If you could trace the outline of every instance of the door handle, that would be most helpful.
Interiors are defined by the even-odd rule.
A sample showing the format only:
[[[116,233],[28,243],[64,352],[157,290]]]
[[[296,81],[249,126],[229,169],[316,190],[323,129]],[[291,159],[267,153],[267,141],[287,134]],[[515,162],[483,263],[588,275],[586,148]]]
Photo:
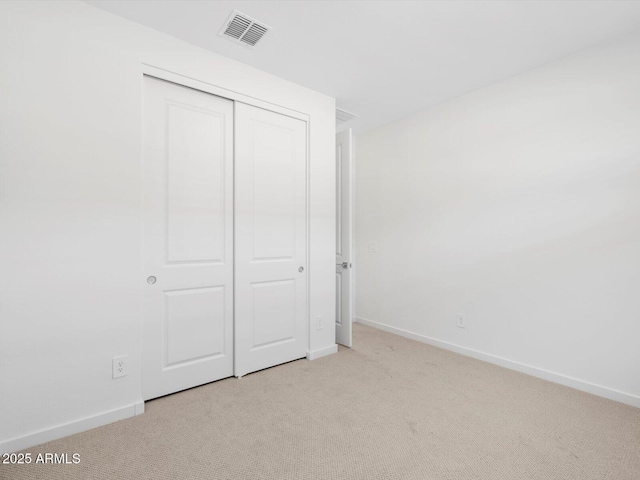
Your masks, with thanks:
[[[348,262],[344,262],[340,264],[337,264],[337,266],[341,266],[344,270],[345,269],[349,268],[349,264]]]
[[[149,276],[147,279],[147,283],[151,285],[155,284],[157,279],[156,278],[155,276]]]

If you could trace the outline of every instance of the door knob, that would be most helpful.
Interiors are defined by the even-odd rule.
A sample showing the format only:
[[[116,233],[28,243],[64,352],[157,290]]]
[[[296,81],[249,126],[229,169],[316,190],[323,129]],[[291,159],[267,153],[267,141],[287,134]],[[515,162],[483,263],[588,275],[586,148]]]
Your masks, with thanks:
[[[151,285],[155,284],[157,279],[156,278],[155,276],[149,276],[147,279],[147,283]]]
[[[348,262],[344,262],[340,264],[336,264],[339,266],[340,266],[344,269],[345,269],[349,268],[349,264]]]
[[[301,274],[304,270],[304,267],[300,266],[298,270]]]

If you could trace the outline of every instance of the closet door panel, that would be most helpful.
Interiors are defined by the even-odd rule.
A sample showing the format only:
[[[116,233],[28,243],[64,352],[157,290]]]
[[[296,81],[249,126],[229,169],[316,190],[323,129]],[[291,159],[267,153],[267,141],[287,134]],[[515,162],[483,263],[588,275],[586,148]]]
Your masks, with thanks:
[[[307,286],[306,123],[297,119],[248,105],[236,103],[235,216],[235,290],[236,372],[238,376],[306,356],[307,346]]]
[[[233,375],[233,102],[222,98],[150,77],[144,77],[143,158],[143,241],[142,250],[144,266],[143,289],[144,326],[143,331],[143,399],[150,399]]]

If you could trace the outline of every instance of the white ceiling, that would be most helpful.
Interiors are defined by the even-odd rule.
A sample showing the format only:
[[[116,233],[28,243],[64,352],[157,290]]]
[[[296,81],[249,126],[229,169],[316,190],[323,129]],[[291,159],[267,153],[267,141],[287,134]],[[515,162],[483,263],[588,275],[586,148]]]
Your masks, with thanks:
[[[324,1],[218,1],[88,0],[87,3],[326,94],[336,97],[338,107],[358,114],[359,118],[348,123],[358,131],[374,128],[513,75],[522,72],[640,27],[640,1]],[[249,49],[218,36],[219,30],[234,8],[274,28],[255,49]]]

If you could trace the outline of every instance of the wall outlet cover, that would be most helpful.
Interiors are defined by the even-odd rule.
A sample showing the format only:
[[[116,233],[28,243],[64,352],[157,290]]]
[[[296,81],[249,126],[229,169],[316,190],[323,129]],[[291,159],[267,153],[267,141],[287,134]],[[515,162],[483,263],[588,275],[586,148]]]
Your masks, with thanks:
[[[122,356],[113,357],[112,362],[112,378],[118,378],[126,376],[128,374],[127,357],[126,355]]]

